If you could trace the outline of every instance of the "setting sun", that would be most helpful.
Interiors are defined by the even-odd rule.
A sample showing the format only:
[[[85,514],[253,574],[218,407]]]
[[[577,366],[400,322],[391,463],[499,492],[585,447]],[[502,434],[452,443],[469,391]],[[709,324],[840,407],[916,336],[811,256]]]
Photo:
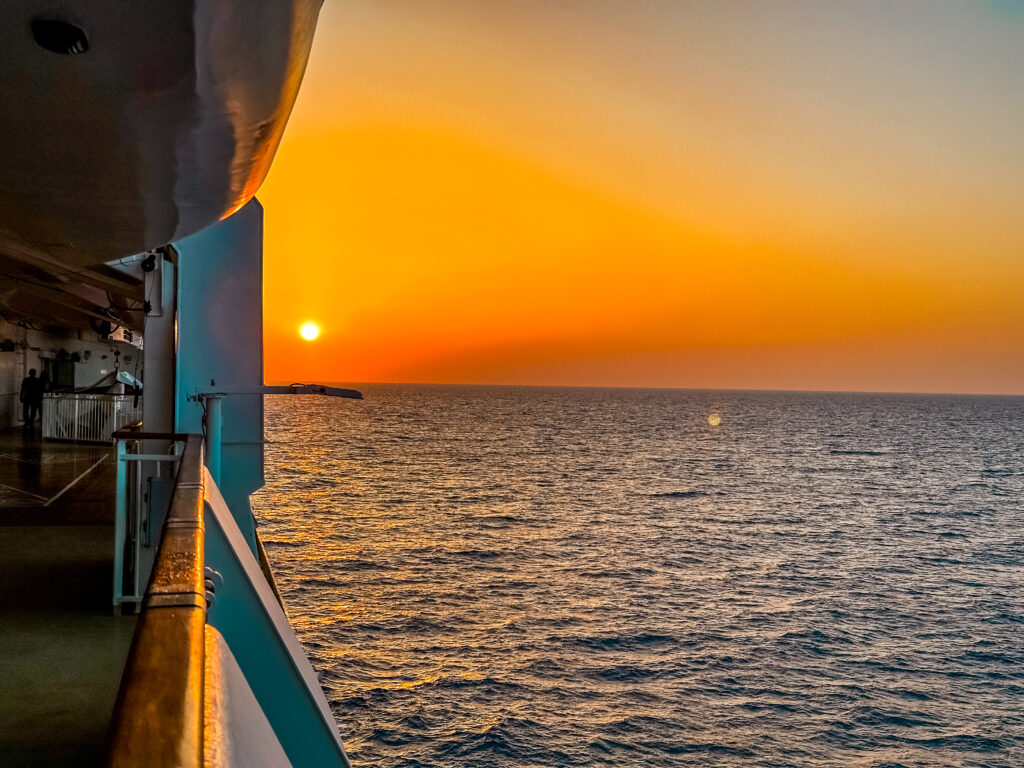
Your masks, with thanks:
[[[317,339],[321,330],[319,324],[312,322],[306,322],[301,325],[299,329],[299,333],[302,338],[308,341],[311,341]]]
[[[392,3],[325,3],[299,100],[260,198],[266,209],[266,380],[360,381],[1000,392],[1024,392],[1023,218],[1019,214],[1019,129],[1024,113],[1012,73],[1024,66],[1019,0],[908,3],[919,11],[883,11],[885,3],[752,3],[750,23],[735,21],[730,3],[469,3],[398,0]],[[294,313],[327,327],[308,358],[296,353]]]

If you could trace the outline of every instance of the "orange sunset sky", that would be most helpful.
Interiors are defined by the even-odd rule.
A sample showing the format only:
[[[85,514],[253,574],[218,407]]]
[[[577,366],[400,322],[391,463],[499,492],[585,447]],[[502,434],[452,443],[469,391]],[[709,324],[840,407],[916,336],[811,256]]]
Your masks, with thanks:
[[[300,99],[260,199],[265,207],[265,351],[267,381],[363,382],[367,381],[1024,393],[1024,4],[1017,2],[749,2],[665,0],[326,0]],[[311,319],[323,329],[316,341],[303,341],[297,329]]]

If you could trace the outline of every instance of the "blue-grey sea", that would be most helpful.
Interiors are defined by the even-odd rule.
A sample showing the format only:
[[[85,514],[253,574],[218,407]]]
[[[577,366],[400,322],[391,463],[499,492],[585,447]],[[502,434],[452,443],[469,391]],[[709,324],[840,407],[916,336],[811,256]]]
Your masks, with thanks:
[[[322,681],[356,766],[1024,766],[1024,398],[659,390],[365,385],[365,401],[273,396],[267,399],[267,487],[254,498],[255,511],[294,626]]]

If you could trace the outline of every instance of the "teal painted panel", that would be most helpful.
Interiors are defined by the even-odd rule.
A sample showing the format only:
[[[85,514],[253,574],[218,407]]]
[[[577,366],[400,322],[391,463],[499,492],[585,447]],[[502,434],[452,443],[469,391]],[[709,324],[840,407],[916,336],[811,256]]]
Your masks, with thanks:
[[[176,431],[195,433],[202,432],[203,406],[188,397],[220,386],[249,386],[256,388],[263,385],[262,292],[263,209],[255,199],[234,215],[174,244],[179,255],[176,396]],[[249,496],[264,484],[263,403],[262,395],[230,395],[223,399],[222,466],[231,470],[222,472],[219,484],[222,494],[251,547],[255,552],[255,536]]]

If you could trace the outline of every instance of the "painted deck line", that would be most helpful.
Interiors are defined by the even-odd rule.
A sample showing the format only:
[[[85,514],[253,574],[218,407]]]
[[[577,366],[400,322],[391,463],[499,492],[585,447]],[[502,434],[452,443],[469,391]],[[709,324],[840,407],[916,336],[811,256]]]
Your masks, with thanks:
[[[59,492],[41,506],[48,507],[52,504],[97,467],[102,463],[107,460],[108,456],[103,456],[75,478]]]
[[[0,483],[0,487],[25,495],[27,495],[46,503],[42,506],[46,506],[49,502],[47,502],[47,497],[32,493],[15,487]]]

